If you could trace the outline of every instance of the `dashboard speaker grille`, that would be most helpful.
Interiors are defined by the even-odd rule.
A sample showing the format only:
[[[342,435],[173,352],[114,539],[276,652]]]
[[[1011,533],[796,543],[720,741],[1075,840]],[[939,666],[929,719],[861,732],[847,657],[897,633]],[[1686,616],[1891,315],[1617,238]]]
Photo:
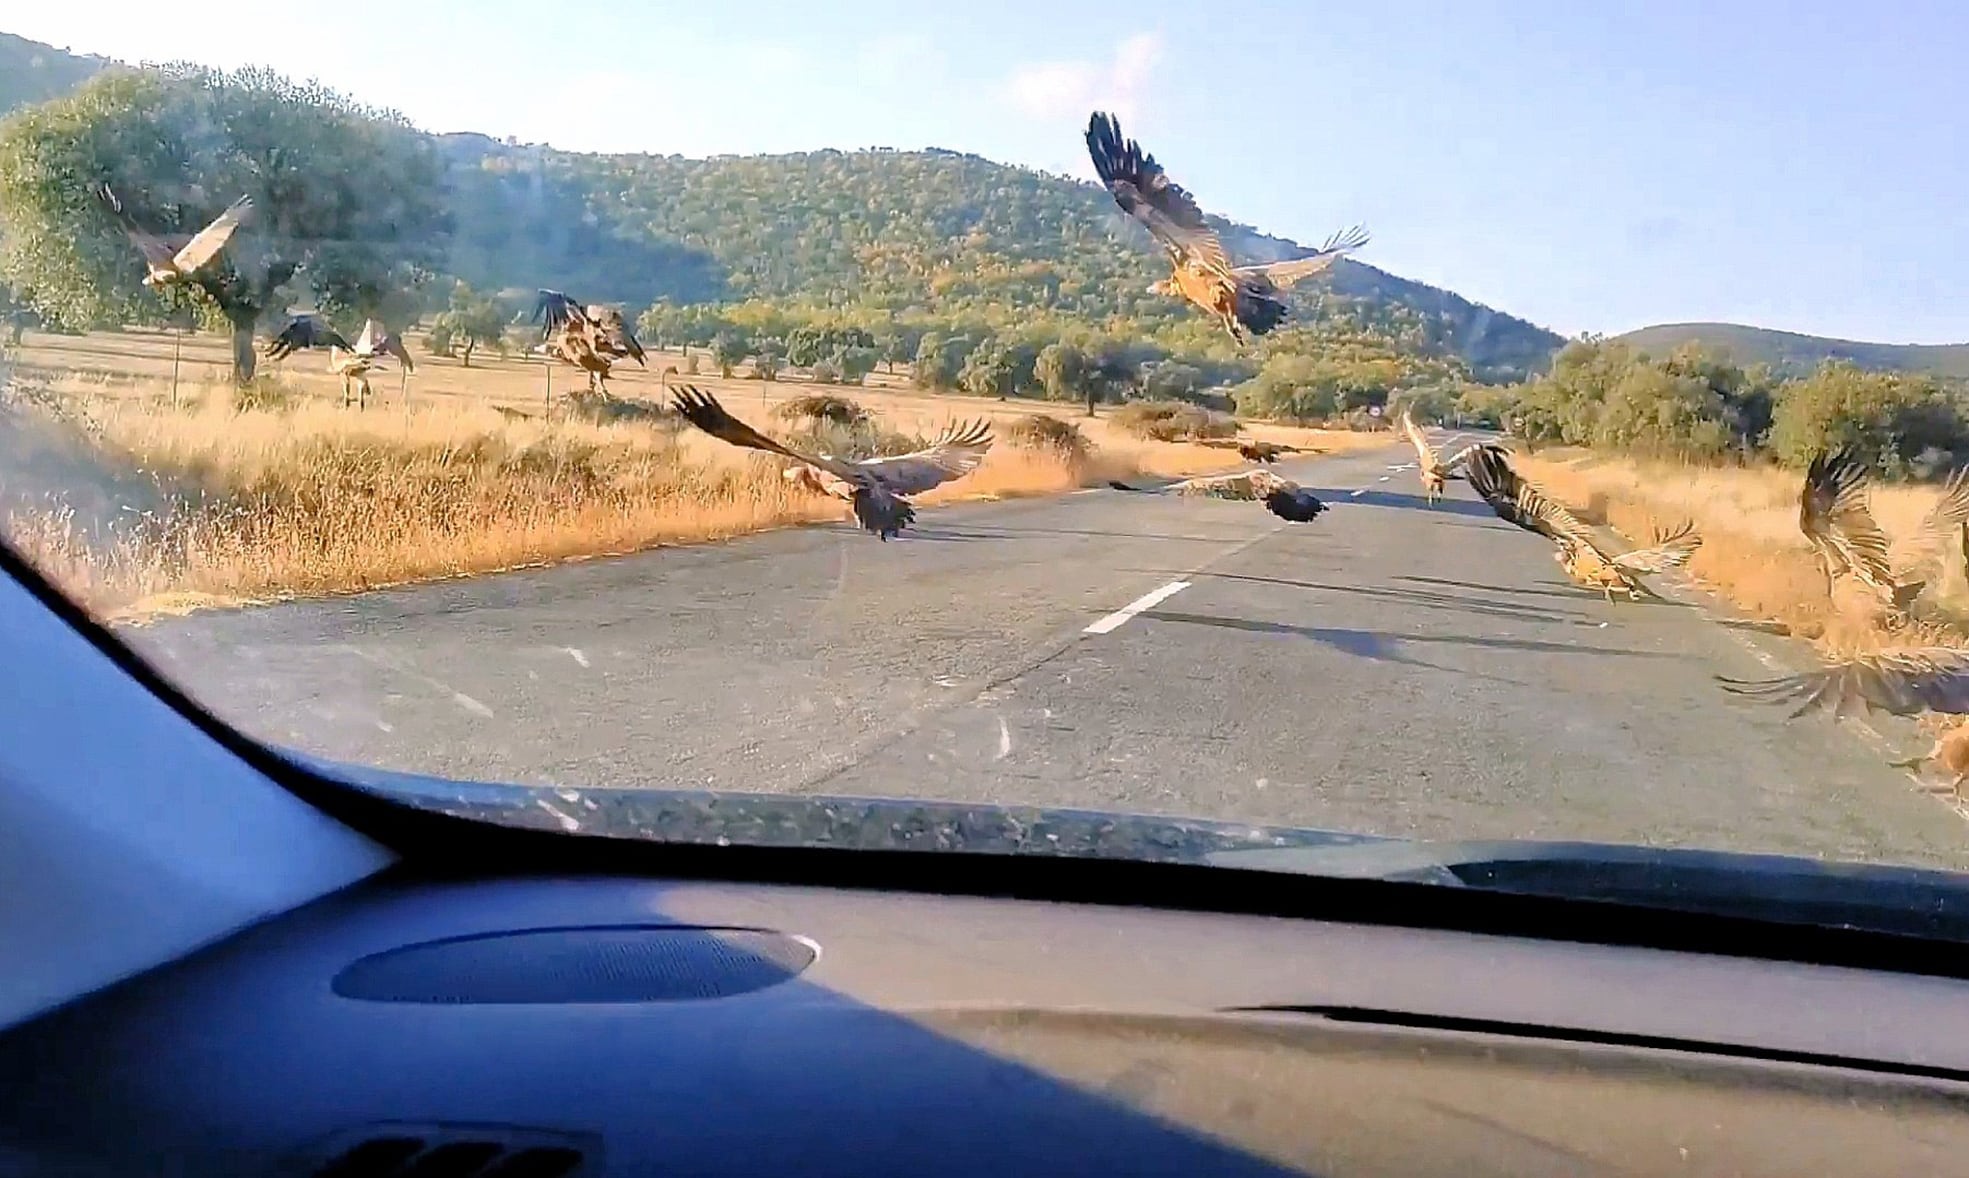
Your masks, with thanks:
[[[445,1004],[523,1004],[634,1003],[717,999],[766,988],[796,976],[815,960],[816,951],[810,941],[759,929],[659,926],[592,926],[521,930],[432,941],[400,947],[359,959],[334,976],[331,988],[341,997],[378,1002]]]

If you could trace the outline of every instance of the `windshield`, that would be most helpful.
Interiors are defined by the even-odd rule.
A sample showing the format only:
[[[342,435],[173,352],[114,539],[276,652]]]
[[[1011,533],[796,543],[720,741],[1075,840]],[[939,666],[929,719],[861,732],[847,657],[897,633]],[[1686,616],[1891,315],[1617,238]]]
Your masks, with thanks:
[[[1298,8],[1204,26],[1176,5],[952,12],[874,5],[600,12],[574,37],[530,9],[353,5],[301,33],[252,20],[175,26],[47,5],[0,20],[0,512],[6,542],[214,714],[253,738],[320,762],[418,775],[417,793],[430,782],[944,801],[972,813],[1029,807],[1212,821],[1209,849],[1280,845],[1230,826],[1406,840],[1544,840],[1969,869],[1969,652],[1969,238],[1962,221],[1965,82],[1954,14],[1878,7],[1788,22],[1756,9]]]

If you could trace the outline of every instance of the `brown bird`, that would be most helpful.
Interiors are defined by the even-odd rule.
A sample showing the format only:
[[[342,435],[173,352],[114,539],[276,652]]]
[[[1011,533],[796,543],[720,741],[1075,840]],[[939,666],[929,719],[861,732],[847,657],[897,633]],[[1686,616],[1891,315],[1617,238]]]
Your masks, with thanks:
[[[731,416],[711,394],[688,384],[671,390],[676,410],[699,429],[735,446],[777,454],[830,474],[852,487],[849,503],[860,526],[886,541],[914,521],[914,507],[889,489],[877,474],[859,465],[791,449]]]
[[[202,229],[191,235],[158,235],[145,230],[126,212],[122,203],[107,183],[99,183],[90,190],[119,223],[126,235],[143,257],[147,269],[142,285],[157,289],[184,282],[216,259],[235,232],[245,221],[253,206],[251,196],[243,195]]]
[[[1328,269],[1341,257],[1366,244],[1370,238],[1359,225],[1334,234],[1320,249],[1304,257],[1262,265],[1234,267],[1191,194],[1170,180],[1160,165],[1132,139],[1124,139],[1115,116],[1097,111],[1091,115],[1085,139],[1097,174],[1121,210],[1144,225],[1169,254],[1173,275],[1150,286],[1151,293],[1186,299],[1217,318],[1236,342],[1272,331],[1284,320],[1287,310],[1285,291],[1298,281]]]
[[[600,304],[581,305],[562,292],[540,288],[533,317],[544,323],[542,351],[588,373],[591,390],[607,394],[606,385],[614,361],[631,357],[641,366],[646,367],[646,353],[629,329],[620,309]]]
[[[1401,424],[1418,457],[1418,466],[1427,504],[1431,505],[1444,494],[1447,481],[1454,473],[1477,450],[1478,445],[1467,446],[1446,460],[1442,459],[1413,420],[1408,408],[1403,408]]]
[[[1299,446],[1256,439],[1201,439],[1194,443],[1208,448],[1235,449],[1244,460],[1265,464],[1275,463],[1281,456],[1289,454],[1317,454],[1325,452],[1319,448]]]
[[[1969,467],[1952,473],[1945,482],[1941,496],[1922,521],[1916,536],[1907,546],[1912,560],[1896,571],[1886,535],[1872,515],[1868,503],[1869,472],[1849,447],[1836,452],[1817,454],[1809,466],[1800,495],[1799,527],[1812,547],[1815,563],[1825,578],[1828,596],[1836,597],[1843,581],[1859,588],[1889,622],[1902,622],[1926,584],[1941,573],[1944,553],[1952,540],[1961,544],[1969,557]]]
[[[358,408],[365,408],[367,398],[371,391],[368,376],[385,356],[394,358],[406,373],[414,372],[414,362],[398,336],[386,331],[379,321],[369,317],[353,345],[330,346],[329,371],[343,377],[343,405],[349,404],[351,380],[357,387],[356,401]]]
[[[324,319],[316,313],[303,313],[293,317],[283,329],[269,338],[265,353],[270,360],[278,363],[296,351],[319,348],[336,348],[347,350],[352,346]]]
[[[882,484],[895,497],[920,494],[973,472],[983,461],[993,442],[988,422],[981,419],[973,423],[951,426],[932,445],[906,454],[858,460],[852,464]],[[789,482],[808,490],[852,502],[856,484],[813,464],[801,463],[790,467],[784,474]]]
[[[1862,655],[1812,671],[1760,680],[1744,680],[1715,676],[1724,689],[1738,695],[1776,703],[1797,703],[1788,718],[1796,718],[1815,708],[1829,710],[1838,718],[1858,709],[1865,714],[1877,710],[1908,717],[1924,711],[1957,715],[1969,713],[1969,650],[1951,647],[1920,647]],[[1958,727],[1944,733],[1926,755],[1894,763],[1898,767],[1912,767],[1930,759],[1938,760],[1953,776],[1953,788],[1958,796],[1969,772],[1969,729]]]
[[[1656,532],[1652,546],[1617,555],[1607,553],[1595,540],[1590,527],[1559,503],[1545,495],[1512,468],[1503,449],[1493,444],[1480,444],[1469,451],[1466,479],[1501,519],[1547,538],[1556,545],[1555,559],[1574,583],[1603,593],[1610,602],[1617,591],[1632,599],[1657,596],[1639,578],[1685,565],[1702,542],[1689,522],[1667,533]]]
[[[1248,501],[1262,501],[1270,512],[1291,522],[1310,522],[1328,508],[1311,490],[1262,468],[1235,473],[1191,478],[1156,489],[1139,488],[1120,481],[1110,480],[1109,487],[1120,491],[1149,494],[1170,494],[1187,497],[1206,497]]]

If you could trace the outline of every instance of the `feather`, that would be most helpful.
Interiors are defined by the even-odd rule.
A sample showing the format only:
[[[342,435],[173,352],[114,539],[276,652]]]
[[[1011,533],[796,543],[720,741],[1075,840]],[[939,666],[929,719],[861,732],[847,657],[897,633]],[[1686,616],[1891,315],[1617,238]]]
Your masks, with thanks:
[[[1724,689],[1738,695],[1767,701],[1799,704],[1790,714],[1794,718],[1816,707],[1830,709],[1837,715],[1845,715],[1856,705],[1868,712],[1877,709],[1905,717],[1925,710],[1958,714],[1969,712],[1969,650],[1950,647],[1924,647],[1864,655],[1812,671],[1762,680],[1741,680],[1716,676]]]

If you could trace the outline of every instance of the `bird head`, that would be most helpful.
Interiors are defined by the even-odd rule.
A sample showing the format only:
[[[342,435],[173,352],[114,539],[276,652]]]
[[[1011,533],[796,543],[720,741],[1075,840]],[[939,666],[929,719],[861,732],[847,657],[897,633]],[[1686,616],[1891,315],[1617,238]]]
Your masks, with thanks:
[[[1172,278],[1164,278],[1153,283],[1146,289],[1149,294],[1174,297],[1177,293]]]

